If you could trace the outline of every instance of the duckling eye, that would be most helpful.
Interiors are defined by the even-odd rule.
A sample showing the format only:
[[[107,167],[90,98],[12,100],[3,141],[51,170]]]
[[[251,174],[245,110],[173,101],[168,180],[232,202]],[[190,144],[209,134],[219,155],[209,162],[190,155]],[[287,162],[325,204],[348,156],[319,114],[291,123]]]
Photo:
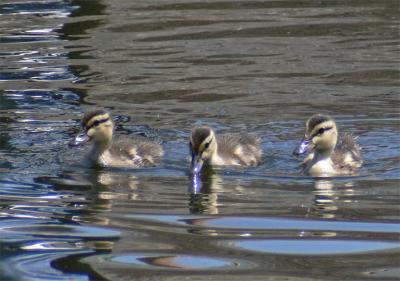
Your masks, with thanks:
[[[97,126],[101,123],[97,120],[93,122],[93,126],[97,127]]]
[[[317,131],[317,135],[320,135],[327,131],[331,130],[333,128],[331,127],[327,127],[325,128],[321,128]]]
[[[209,142],[204,145],[205,149],[208,149],[209,148],[210,142]]]

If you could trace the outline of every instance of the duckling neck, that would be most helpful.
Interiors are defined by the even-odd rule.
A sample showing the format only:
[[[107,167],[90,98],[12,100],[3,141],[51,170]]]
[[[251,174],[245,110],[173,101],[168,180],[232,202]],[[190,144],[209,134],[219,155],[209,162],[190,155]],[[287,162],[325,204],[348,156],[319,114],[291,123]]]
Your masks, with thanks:
[[[326,149],[324,150],[316,150],[314,154],[314,159],[315,161],[324,160],[330,158],[333,151],[333,149]]]
[[[218,148],[216,145],[216,147],[210,158],[210,163],[213,165],[224,165],[225,163],[224,161],[220,156],[218,152]]]
[[[90,158],[95,162],[101,161],[101,158],[106,151],[111,147],[112,143],[112,139],[108,140],[107,141],[94,143],[90,154]]]
[[[306,169],[310,175],[315,176],[322,176],[335,174],[335,171],[333,163],[331,157],[333,150],[329,149],[327,150],[316,150],[313,158],[310,162]]]

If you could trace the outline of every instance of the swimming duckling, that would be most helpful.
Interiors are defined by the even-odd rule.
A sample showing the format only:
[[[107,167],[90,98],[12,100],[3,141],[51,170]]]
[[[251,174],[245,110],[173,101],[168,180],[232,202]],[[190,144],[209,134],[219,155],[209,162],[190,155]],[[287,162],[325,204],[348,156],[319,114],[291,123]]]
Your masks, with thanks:
[[[303,162],[304,172],[312,176],[331,176],[343,174],[353,174],[362,164],[361,149],[354,138],[351,134],[345,133],[339,135],[335,121],[329,116],[321,114],[317,114],[310,117],[306,123],[306,129],[304,137],[300,144],[292,154],[298,155],[310,152]]]
[[[229,165],[252,166],[258,165],[261,159],[262,151],[259,146],[260,144],[260,139],[254,135],[246,134],[225,134],[217,137],[212,129],[206,126],[200,126],[193,129],[191,133],[189,145],[192,159],[191,160],[191,169],[194,174],[199,174],[204,164],[217,165]]]
[[[104,167],[135,167],[152,166],[159,163],[164,152],[160,144],[151,141],[141,136],[136,136],[132,138],[113,138],[114,125],[110,114],[103,110],[96,110],[85,113],[81,123],[82,130],[69,145],[72,146],[79,146],[92,140],[93,145],[86,158],[90,165],[98,165]]]

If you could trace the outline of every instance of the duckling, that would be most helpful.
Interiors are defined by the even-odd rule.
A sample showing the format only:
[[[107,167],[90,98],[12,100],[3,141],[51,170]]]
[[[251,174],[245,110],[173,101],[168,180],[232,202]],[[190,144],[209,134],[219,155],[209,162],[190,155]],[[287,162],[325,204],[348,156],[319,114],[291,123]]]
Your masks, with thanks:
[[[191,133],[189,147],[190,145],[191,159],[191,167],[193,174],[199,174],[202,168],[205,164],[220,166],[219,165],[257,166],[261,159],[262,151],[260,147],[260,139],[254,135],[246,134],[225,134],[217,137],[214,131],[210,127],[204,126],[194,127]]]
[[[338,135],[336,122],[329,116],[321,114],[315,114],[309,118],[306,124],[306,129],[305,134],[299,146],[294,150],[293,154],[298,155],[310,152],[303,162],[304,172],[312,176],[321,177],[325,176],[344,175],[354,174],[357,169],[361,167],[362,163],[361,147],[356,143],[356,139],[351,134],[345,133]]]
[[[131,167],[135,168],[147,166],[153,166],[159,163],[164,152],[160,144],[151,141],[141,136],[136,136],[133,138],[120,138],[116,139],[113,137],[114,125],[110,113],[100,109],[88,112],[84,114],[81,124],[81,131],[70,144],[70,146],[79,146],[91,141],[93,145],[85,160],[92,166],[111,167]]]

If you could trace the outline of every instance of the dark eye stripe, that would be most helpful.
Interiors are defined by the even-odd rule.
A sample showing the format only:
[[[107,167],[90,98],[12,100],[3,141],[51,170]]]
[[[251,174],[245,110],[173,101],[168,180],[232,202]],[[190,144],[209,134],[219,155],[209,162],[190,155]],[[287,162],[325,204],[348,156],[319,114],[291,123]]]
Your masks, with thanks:
[[[90,126],[86,127],[87,131],[88,130],[94,127],[100,125],[98,124],[104,123],[110,120],[110,118],[105,118],[103,119],[97,120],[93,122]]]
[[[320,135],[329,130],[333,128],[331,127],[328,127],[324,128],[320,128],[317,132],[312,135],[312,138],[318,135]]]
[[[212,138],[209,142],[205,143],[203,151],[207,150],[208,149],[210,144],[211,144],[213,140]]]

